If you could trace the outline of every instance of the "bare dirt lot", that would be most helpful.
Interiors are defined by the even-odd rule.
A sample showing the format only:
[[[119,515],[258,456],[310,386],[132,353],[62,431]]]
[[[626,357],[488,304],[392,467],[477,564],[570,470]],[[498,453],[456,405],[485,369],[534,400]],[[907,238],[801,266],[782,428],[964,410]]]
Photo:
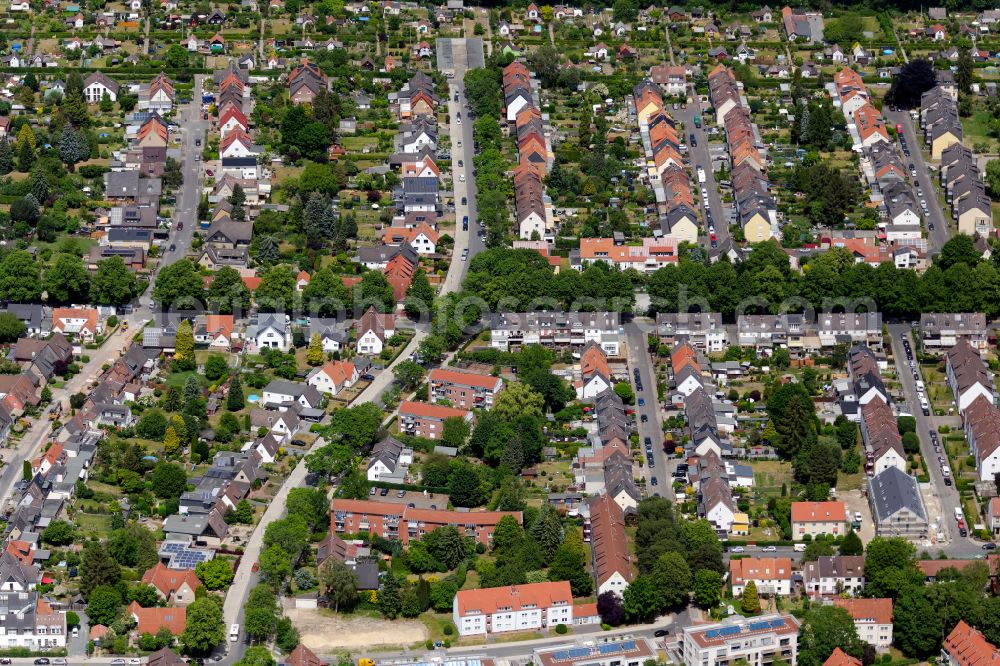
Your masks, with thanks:
[[[298,609],[291,608],[284,611],[301,634],[301,642],[318,654],[327,654],[340,650],[348,650],[387,644],[405,646],[425,641],[428,637],[427,627],[420,622],[397,619],[391,622],[363,616],[347,617],[326,610]]]

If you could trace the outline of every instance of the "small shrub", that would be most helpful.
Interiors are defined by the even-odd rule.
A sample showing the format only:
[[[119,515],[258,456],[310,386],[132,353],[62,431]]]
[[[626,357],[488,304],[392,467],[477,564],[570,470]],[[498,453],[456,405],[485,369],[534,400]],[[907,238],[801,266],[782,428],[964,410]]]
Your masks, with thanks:
[[[566,634],[567,632],[567,628],[565,624],[559,623],[561,624],[557,624],[556,629],[556,633],[559,634]]]
[[[445,636],[451,636],[454,631],[454,626],[449,623],[447,623],[443,626],[442,631]]]

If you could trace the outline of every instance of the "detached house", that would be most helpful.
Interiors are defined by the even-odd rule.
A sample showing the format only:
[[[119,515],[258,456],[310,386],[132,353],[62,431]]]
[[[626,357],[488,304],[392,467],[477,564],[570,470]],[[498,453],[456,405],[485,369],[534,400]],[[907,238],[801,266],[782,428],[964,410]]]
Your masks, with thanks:
[[[105,94],[113,102],[117,101],[120,85],[115,81],[111,79],[101,72],[93,72],[84,80],[84,95],[89,104],[95,104],[100,102]]]
[[[380,314],[371,306],[363,315],[358,324],[357,350],[359,354],[376,355],[381,353],[387,339],[395,333],[395,317],[390,314]]]
[[[96,336],[103,332],[103,327],[100,320],[98,310],[90,308],[57,308],[53,310],[52,328],[53,332],[77,337],[81,341],[89,342],[94,340]]]
[[[307,377],[306,383],[322,393],[336,396],[343,388],[351,387],[357,380],[359,375],[357,368],[353,363],[342,361],[330,361],[324,365],[311,371]]]

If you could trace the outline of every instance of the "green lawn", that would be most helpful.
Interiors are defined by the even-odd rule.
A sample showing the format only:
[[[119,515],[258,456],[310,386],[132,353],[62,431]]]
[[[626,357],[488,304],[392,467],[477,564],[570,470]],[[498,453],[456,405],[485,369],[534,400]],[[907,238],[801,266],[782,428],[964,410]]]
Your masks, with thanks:
[[[968,146],[974,146],[976,143],[985,142],[992,146],[996,146],[996,139],[990,136],[990,126],[991,116],[982,106],[977,104],[975,113],[970,117],[961,119],[965,136],[964,144]]]
[[[110,531],[111,519],[111,515],[101,514],[88,514],[80,512],[76,514],[75,519],[76,524],[85,535],[90,536],[97,536],[105,539]]]
[[[187,381],[188,377],[193,376],[203,385],[207,383],[207,379],[202,375],[194,371],[189,371],[187,372],[171,372],[167,377],[166,382],[168,386],[174,386],[183,387]]]

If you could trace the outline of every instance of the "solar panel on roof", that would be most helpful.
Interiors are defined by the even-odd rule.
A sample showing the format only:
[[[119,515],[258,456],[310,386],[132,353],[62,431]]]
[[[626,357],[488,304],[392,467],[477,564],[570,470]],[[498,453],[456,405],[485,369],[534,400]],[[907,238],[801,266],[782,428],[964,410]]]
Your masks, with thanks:
[[[750,631],[758,631],[765,630],[770,628],[770,621],[764,621],[762,622],[754,622],[749,624],[748,627]]]
[[[735,626],[731,627],[725,627],[720,630],[720,635],[724,637],[739,634],[741,630],[740,627]]]
[[[710,630],[706,632],[706,637],[710,639],[717,638],[719,635],[719,630]]]
[[[779,628],[785,626],[785,620],[781,618],[773,620],[770,622],[772,628]]]
[[[618,644],[603,644],[598,646],[598,652],[603,655],[612,654],[621,651]]]
[[[630,651],[636,649],[636,641],[627,641],[622,643],[621,644],[623,651]]]

